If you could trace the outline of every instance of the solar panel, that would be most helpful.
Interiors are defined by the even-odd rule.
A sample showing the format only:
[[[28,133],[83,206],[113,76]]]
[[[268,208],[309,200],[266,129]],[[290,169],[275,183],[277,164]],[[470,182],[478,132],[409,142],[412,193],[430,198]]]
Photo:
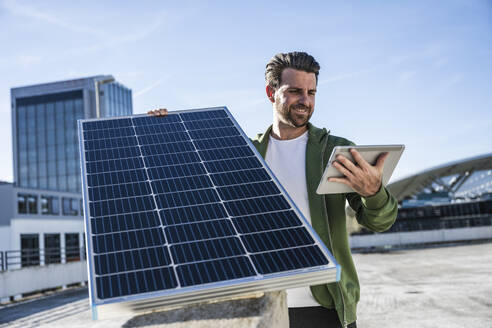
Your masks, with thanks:
[[[274,290],[332,282],[339,279],[340,269],[327,249],[299,211],[227,109],[226,107],[171,112],[165,117],[154,117],[146,115],[79,121],[79,133],[88,256],[89,288],[94,317],[121,310],[142,311],[161,306],[183,304],[249,292]]]

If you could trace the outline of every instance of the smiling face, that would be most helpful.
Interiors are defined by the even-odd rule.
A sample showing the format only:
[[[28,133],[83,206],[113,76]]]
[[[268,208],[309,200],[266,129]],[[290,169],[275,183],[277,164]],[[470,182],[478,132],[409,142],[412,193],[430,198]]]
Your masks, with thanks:
[[[316,89],[316,78],[314,73],[310,73],[303,71],[290,68],[283,69],[281,77],[281,83],[278,89],[271,89],[270,99],[273,103],[274,111],[274,120],[277,120],[280,127],[299,129],[305,130],[308,122],[314,110]]]

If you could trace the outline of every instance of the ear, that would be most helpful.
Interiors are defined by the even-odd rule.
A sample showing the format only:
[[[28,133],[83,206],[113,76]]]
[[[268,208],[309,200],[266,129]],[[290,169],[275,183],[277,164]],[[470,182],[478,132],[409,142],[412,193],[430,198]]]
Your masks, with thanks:
[[[275,89],[268,85],[266,87],[266,92],[267,96],[272,103],[276,102],[275,101]]]

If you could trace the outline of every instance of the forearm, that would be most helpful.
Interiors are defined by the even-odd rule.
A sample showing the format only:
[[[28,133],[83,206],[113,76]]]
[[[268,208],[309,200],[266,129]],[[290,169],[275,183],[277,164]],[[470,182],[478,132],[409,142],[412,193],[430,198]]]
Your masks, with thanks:
[[[368,197],[362,197],[355,193],[347,194],[347,200],[356,213],[356,218],[358,223],[371,230],[377,232],[381,232],[390,228],[396,220],[398,208],[398,204],[395,198],[387,191],[385,187],[381,187],[379,191],[375,195]]]

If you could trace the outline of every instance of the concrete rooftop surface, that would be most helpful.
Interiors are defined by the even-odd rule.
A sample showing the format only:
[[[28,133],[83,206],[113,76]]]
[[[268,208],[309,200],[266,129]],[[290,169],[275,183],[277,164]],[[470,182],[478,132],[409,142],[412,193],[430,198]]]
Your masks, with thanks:
[[[383,328],[387,327],[408,328],[444,327],[448,328],[461,327],[471,327],[492,328],[492,243],[473,245],[398,251],[384,253],[354,254],[361,285],[361,301],[359,302],[357,327],[362,328]],[[58,292],[44,297],[0,307],[0,327],[109,327],[131,327],[131,315],[108,320],[92,321],[86,287]]]

